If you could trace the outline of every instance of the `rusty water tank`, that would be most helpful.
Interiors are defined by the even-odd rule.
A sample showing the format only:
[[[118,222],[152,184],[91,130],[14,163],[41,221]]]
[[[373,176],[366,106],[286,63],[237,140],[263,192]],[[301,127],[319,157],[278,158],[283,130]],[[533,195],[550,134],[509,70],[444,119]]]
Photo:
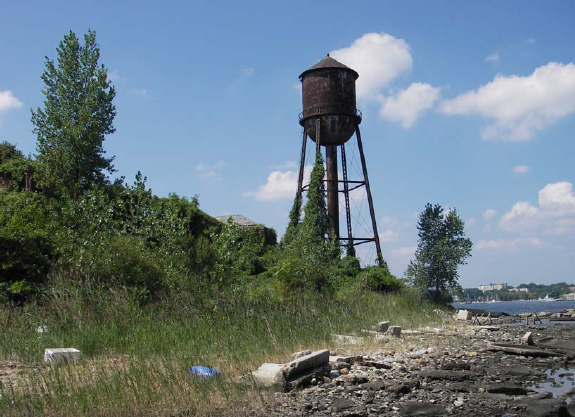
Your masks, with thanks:
[[[319,117],[321,121],[320,138],[320,144],[325,146],[332,145],[340,145],[348,141],[355,131],[357,126],[361,121],[361,114],[356,107],[355,81],[359,76],[357,72],[328,56],[301,74],[303,111],[300,115],[300,123],[305,129],[309,137],[315,141],[316,137],[316,122]]]

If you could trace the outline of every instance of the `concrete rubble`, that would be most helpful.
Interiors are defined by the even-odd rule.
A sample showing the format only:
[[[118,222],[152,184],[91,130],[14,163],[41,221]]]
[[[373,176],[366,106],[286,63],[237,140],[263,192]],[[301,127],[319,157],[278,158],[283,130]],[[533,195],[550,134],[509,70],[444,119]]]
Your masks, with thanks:
[[[73,363],[77,362],[80,358],[81,353],[78,349],[72,348],[46,348],[44,352],[44,362],[47,363],[59,364],[64,363]]]

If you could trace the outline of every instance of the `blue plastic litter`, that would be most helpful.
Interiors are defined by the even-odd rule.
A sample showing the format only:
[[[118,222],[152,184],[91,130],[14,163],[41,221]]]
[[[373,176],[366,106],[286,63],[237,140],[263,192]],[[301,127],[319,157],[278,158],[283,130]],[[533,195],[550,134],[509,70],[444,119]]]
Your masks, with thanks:
[[[209,378],[220,375],[220,372],[216,369],[203,366],[191,366],[188,373],[193,376],[197,376],[201,378]]]

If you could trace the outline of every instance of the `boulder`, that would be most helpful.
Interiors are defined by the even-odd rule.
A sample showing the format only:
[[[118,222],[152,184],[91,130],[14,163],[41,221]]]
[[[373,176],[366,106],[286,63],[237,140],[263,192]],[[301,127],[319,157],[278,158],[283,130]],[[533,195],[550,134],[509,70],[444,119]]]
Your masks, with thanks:
[[[524,344],[532,346],[533,344],[534,346],[533,336],[532,332],[526,332],[522,339]]]

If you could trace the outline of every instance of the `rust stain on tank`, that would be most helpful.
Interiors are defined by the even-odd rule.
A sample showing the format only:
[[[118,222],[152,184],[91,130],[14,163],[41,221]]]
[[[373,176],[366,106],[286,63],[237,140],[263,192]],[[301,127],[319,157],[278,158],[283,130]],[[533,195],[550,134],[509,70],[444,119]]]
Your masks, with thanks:
[[[355,83],[359,73],[328,56],[301,74],[303,111],[300,117],[300,124],[305,127],[309,137],[315,141],[315,134],[316,118],[321,117],[321,136],[320,140],[322,145],[340,145],[348,141],[355,131],[356,126],[361,122],[361,116],[356,107],[356,100]]]

